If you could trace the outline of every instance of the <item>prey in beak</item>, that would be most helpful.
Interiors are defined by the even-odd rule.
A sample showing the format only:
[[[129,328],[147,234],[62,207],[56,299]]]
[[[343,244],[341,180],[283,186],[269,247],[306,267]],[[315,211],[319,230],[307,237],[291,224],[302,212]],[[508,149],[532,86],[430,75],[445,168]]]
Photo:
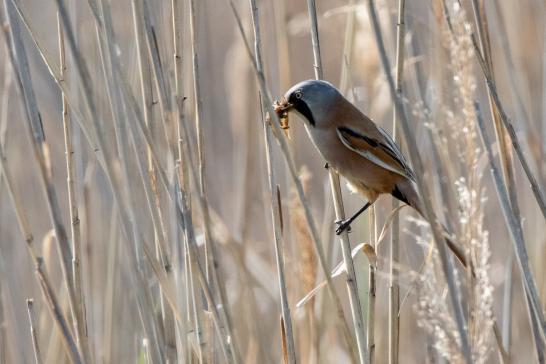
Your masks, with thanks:
[[[281,128],[286,131],[289,129],[288,113],[289,111],[294,105],[288,102],[284,96],[280,100],[276,100],[273,104],[273,106],[274,110],[280,119]]]

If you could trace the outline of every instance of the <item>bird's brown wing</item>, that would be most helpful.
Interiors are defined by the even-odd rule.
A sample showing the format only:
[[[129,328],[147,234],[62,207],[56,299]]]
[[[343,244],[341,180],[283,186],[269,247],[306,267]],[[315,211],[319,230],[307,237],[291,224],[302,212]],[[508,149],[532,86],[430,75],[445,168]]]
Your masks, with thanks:
[[[339,138],[346,147],[379,166],[385,169],[402,176],[411,180],[415,180],[413,173],[402,154],[394,142],[386,132],[380,128],[376,129],[380,132],[374,137],[365,135],[354,129],[344,126],[337,128],[337,133]]]

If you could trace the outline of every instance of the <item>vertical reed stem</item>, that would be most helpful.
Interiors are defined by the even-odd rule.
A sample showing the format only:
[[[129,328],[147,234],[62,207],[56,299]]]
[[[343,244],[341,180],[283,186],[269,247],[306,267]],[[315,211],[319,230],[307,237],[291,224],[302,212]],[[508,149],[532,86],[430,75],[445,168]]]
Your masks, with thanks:
[[[399,216],[397,213],[394,217],[391,230],[390,249],[390,254],[389,259],[390,263],[389,272],[389,317],[388,339],[389,355],[389,364],[398,364],[400,334],[399,336],[400,320],[399,314],[400,308],[400,290],[398,282],[398,278],[399,272],[397,267],[400,262],[400,245],[399,222]],[[398,97],[402,97],[402,89],[404,57],[405,21],[405,0],[398,0],[398,8],[396,50],[396,71],[395,86]],[[395,107],[393,115],[393,124],[392,131],[394,140],[400,145],[400,138],[397,130],[399,122],[399,116]],[[396,209],[399,204],[398,199],[393,199],[392,208]]]
[[[368,300],[367,323],[366,321],[367,329],[367,347],[370,363],[375,363],[375,318],[376,296],[376,269],[375,262],[370,261],[368,267]],[[370,243],[374,251],[377,247],[376,243],[377,239],[377,219],[375,205],[372,205],[369,209],[369,225]]]
[[[67,183],[70,219],[71,223],[72,255],[72,268],[76,316],[74,320],[74,328],[76,335],[77,344],[86,362],[90,362],[90,358],[87,328],[85,301],[81,271],[81,240],[80,223],[76,190],[76,173],[74,161],[74,151],[72,141],[72,124],[69,114],[69,108],[66,96],[62,91],[62,115],[65,146],[65,154],[67,173]],[[60,75],[62,80],[66,83],[66,69],[67,69],[65,57],[64,34],[60,19],[57,15],[58,36],[60,63]]]
[[[277,268],[277,278],[279,285],[279,291],[281,302],[281,309],[288,363],[292,364],[296,364],[296,358],[294,340],[290,310],[286,288],[284,270],[284,250],[283,233],[281,223],[281,217],[280,194],[278,185],[276,183],[276,177],[273,167],[273,156],[271,152],[271,143],[272,139],[271,130],[264,121],[264,129],[266,160],[270,193],[271,209],[271,214],[275,247],[275,257]],[[253,26],[254,38],[255,61],[259,72],[264,72],[263,66],[259,14],[256,0],[250,0],[251,13]],[[264,115],[264,110],[262,98],[260,96],[262,119],[265,120]]]
[[[348,232],[344,231],[340,236],[343,258],[347,271],[346,282],[349,295],[351,312],[354,326],[360,363],[369,363],[369,358],[365,347],[366,343],[362,313],[358,290],[355,270],[351,254],[351,250]],[[321,59],[317,17],[316,12],[316,5],[314,0],[307,0],[308,11],[311,22],[311,29],[315,76],[316,79],[323,79],[323,72]],[[331,187],[337,221],[341,221],[345,219],[345,215],[338,173],[334,169],[329,168],[330,185]]]

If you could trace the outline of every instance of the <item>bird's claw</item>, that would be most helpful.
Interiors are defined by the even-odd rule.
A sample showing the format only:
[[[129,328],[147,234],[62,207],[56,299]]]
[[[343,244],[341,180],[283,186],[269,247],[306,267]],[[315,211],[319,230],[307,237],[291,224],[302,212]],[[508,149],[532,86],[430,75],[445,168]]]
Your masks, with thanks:
[[[337,220],[335,223],[337,227],[335,231],[336,233],[336,235],[341,235],[344,231],[351,232],[351,228],[350,223],[348,220]]]

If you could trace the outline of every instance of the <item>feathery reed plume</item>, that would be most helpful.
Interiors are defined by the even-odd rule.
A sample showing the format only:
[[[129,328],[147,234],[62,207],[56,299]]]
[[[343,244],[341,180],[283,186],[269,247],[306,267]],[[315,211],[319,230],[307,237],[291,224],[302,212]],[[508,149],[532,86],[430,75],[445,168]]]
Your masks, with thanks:
[[[475,272],[469,284],[469,301],[467,305],[469,312],[469,336],[471,345],[473,362],[480,363],[486,363],[492,351],[492,337],[491,333],[494,323],[492,312],[493,308],[493,287],[490,281],[490,258],[491,254],[488,240],[489,234],[484,227],[484,189],[476,190],[472,189],[466,179],[462,178],[456,182],[460,204],[458,213],[461,232],[458,238],[467,246],[467,253]],[[437,270],[439,266],[437,250],[433,248],[431,259],[428,259],[418,284],[418,302],[416,306],[419,324],[432,338],[434,347],[441,356],[453,363],[461,363],[465,361],[460,349],[460,338],[453,319],[449,313],[449,306],[444,293],[445,282],[438,277]],[[419,243],[423,245],[429,245],[428,240],[418,236]]]

